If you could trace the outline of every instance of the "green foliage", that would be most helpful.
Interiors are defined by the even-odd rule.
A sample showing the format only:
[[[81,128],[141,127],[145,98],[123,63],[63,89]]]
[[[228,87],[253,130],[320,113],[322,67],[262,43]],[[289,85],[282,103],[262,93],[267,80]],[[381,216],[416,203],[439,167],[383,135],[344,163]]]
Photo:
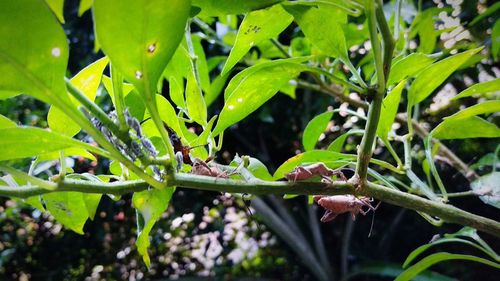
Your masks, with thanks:
[[[415,80],[410,87],[408,95],[409,99],[409,105],[410,107],[421,102],[425,99],[439,86],[456,70],[475,54],[481,50],[481,48],[478,48],[460,53],[444,59],[433,64],[423,69],[421,73],[417,75]]]
[[[302,141],[305,151],[310,151],[314,148],[320,136],[325,130],[329,122],[333,115],[333,112],[327,111],[315,117],[308,123],[303,132]]]
[[[133,204],[137,211],[138,221],[138,236],[136,244],[139,252],[142,256],[145,263],[149,268],[150,264],[150,259],[148,253],[148,248],[150,244],[149,235],[154,225],[161,215],[166,209],[174,191],[175,191],[175,187],[167,187],[161,190],[155,189],[134,193],[133,199]]]
[[[79,147],[105,156],[107,153],[100,149],[91,145],[68,137],[60,134],[50,132],[39,128],[29,127],[17,127],[5,128],[0,129],[2,137],[0,140],[0,146],[9,148],[9,149],[0,154],[0,160],[7,160],[27,157],[31,157],[63,149],[75,147]]]
[[[438,154],[471,181],[471,189],[463,193],[478,197],[485,203],[499,208],[496,162],[474,171],[449,150],[439,150],[449,139],[500,138],[496,113],[500,112],[500,101],[492,100],[500,89],[498,79],[476,84],[464,90],[433,116],[428,114],[429,97],[454,75],[468,74],[474,81],[489,62],[479,61],[489,55],[496,59],[499,51],[499,24],[490,20],[499,6],[495,3],[468,25],[492,24],[491,46],[473,38],[450,49],[438,37],[449,29],[435,28],[438,14],[449,12],[446,8],[419,9],[415,17],[404,14],[416,10],[410,2],[404,11],[395,3],[347,1],[211,0],[126,1],[112,0],[81,1],[78,10],[79,17],[92,7],[95,35],[105,56],[86,66],[71,79],[67,79],[68,41],[60,23],[64,23],[64,1],[19,0],[1,2],[0,10],[0,45],[0,98],[10,103],[26,94],[50,105],[45,123],[20,120],[19,116],[0,115],[0,161],[9,161],[1,164],[0,195],[26,198],[27,203],[51,215],[67,228],[83,235],[86,221],[94,218],[103,193],[115,199],[126,193],[133,193],[132,201],[137,215],[137,248],[147,267],[152,267],[150,234],[168,207],[177,186],[224,192],[228,190],[244,193],[276,193],[272,188],[295,190],[299,194],[317,195],[307,190],[320,184],[279,181],[295,168],[320,162],[332,169],[345,167],[354,170],[354,177],[340,184],[349,193],[378,199],[415,210],[430,222],[439,225],[447,220],[476,226],[485,232],[500,227],[497,222],[462,211],[453,213],[447,199],[457,195],[445,170],[433,163]],[[256,209],[264,215],[264,220],[287,244],[300,246],[295,251],[315,277],[321,280],[333,279],[313,209],[308,207],[310,229],[315,243],[310,245],[291,215],[283,207],[268,208],[263,200],[255,198]],[[488,259],[476,256],[443,252],[430,255],[404,271],[387,265],[360,268],[352,274],[375,274],[406,279],[425,280],[442,277],[428,272],[416,277],[435,263],[447,260],[470,260],[500,268],[497,254],[470,228],[416,249],[409,255],[404,267],[433,245],[448,242],[458,242],[470,245],[488,255]],[[255,139],[240,138],[235,125],[245,119],[263,121],[295,133],[307,123],[302,133],[303,152],[295,136],[290,139],[289,150],[273,174],[269,164],[278,149],[251,126]],[[263,154],[230,158],[238,152],[222,141],[225,133],[251,147],[256,139]],[[100,166],[91,171],[97,175],[74,172],[79,164],[66,167],[67,160],[74,155],[97,162]],[[283,112],[270,112],[268,102],[280,91],[293,98],[280,105]],[[325,130],[332,118],[338,130],[335,139]],[[318,140],[323,132],[330,143],[326,150]],[[432,127],[430,134],[418,124],[423,120]],[[293,109],[301,110],[300,119],[288,116]],[[407,126],[391,133],[395,121]],[[342,112],[354,115],[341,124]],[[400,15],[388,20],[384,16],[390,12]],[[232,164],[228,166],[214,163],[212,159]],[[321,92],[336,100],[317,97]],[[110,76],[102,76],[109,63]],[[460,110],[460,102],[469,106]],[[47,169],[39,167],[52,162]],[[346,109],[346,104],[359,110]],[[476,95],[487,100],[475,100]],[[103,89],[110,95],[101,95]]]
[[[294,58],[290,59],[277,60],[263,63],[248,68],[236,75],[229,83],[224,93],[225,101],[224,107],[221,112],[216,126],[212,134],[216,136],[230,126],[241,120],[261,106],[272,97],[284,86],[288,84],[290,80],[294,78],[307,68],[299,63],[308,58]]]
[[[68,57],[68,47],[63,29],[56,20],[47,6],[43,2],[35,0],[3,1],[0,5],[0,25],[4,28],[0,29],[0,37],[10,39],[0,41],[0,72],[5,74],[0,81],[0,90],[28,94],[43,101],[60,106],[63,102],[68,101],[63,78],[65,73]]]
[[[281,5],[275,5],[270,8],[254,11],[247,14],[243,20],[239,28],[235,43],[223,68],[221,75],[226,75],[246,53],[253,47],[270,38],[275,38],[280,33],[292,22],[293,18],[283,9]]]

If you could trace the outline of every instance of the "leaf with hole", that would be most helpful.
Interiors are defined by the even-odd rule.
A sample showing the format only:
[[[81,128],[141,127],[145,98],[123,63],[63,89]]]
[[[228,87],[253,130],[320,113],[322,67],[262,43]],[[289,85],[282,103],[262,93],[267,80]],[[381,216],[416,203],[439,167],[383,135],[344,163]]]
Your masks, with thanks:
[[[145,103],[153,102],[156,86],[163,71],[182,40],[186,24],[191,8],[190,1],[184,0],[95,0],[93,8],[96,35],[102,49],[125,78],[135,86],[146,101]]]
[[[251,12],[246,15],[241,24],[238,31],[235,43],[225,64],[221,73],[221,75],[226,75],[247,52],[253,47],[268,39],[273,38],[280,34],[292,21],[293,17],[284,10],[281,5],[275,5],[269,8]]]

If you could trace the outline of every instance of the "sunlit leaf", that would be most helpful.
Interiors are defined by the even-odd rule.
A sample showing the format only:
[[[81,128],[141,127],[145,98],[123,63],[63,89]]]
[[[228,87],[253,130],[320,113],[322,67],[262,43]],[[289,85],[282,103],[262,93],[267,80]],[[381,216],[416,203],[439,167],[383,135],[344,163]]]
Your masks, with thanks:
[[[192,0],[192,6],[201,8],[201,12],[200,15],[205,16],[217,16],[229,14],[240,14],[251,11],[267,7],[284,0],[254,0],[250,1],[246,0]]]
[[[457,69],[471,57],[483,48],[477,48],[475,49],[466,51],[444,59],[433,64],[422,70],[422,71],[416,78],[410,87],[408,95],[409,101],[409,105],[412,106],[419,103],[425,99],[440,85]]]
[[[4,91],[29,94],[45,102],[57,104],[62,106],[63,102],[68,100],[64,79],[68,57],[68,45],[64,31],[44,1],[32,0],[20,0],[18,1],[0,1],[0,39],[0,65],[0,91]]]
[[[500,129],[496,125],[476,116],[464,118],[456,118],[446,119],[441,123],[431,132],[433,137],[440,139],[454,139],[477,138],[493,138],[500,137]]]
[[[208,67],[205,53],[202,45],[200,36],[192,36],[192,40],[194,52],[197,58],[196,61],[201,87],[206,96],[207,95],[210,94],[210,80]]]
[[[82,16],[85,12],[91,8],[93,3],[93,0],[80,0],[80,4],[78,10],[78,16]]]
[[[200,125],[205,126],[207,122],[207,110],[205,102],[202,91],[199,86],[194,72],[190,72],[187,78],[186,93],[186,105],[189,117],[194,121]]]
[[[114,91],[111,78],[105,75],[103,75],[102,78],[102,82],[111,99],[113,104],[115,104],[114,97]],[[127,83],[123,83],[122,92],[124,98],[126,98],[129,93],[131,93],[134,88],[135,87],[131,84]]]
[[[64,0],[44,0],[51,9],[61,23],[65,23],[64,16],[63,17],[64,5]]]
[[[392,280],[402,273],[403,271],[400,264],[394,264],[385,262],[381,263],[377,262],[359,266],[354,269],[348,276],[349,276],[348,280],[355,279],[354,277],[361,275],[372,276],[381,276],[389,278]],[[422,271],[419,275],[414,277],[411,281],[458,281],[458,279],[453,278],[440,274],[436,272],[428,271]]]
[[[191,7],[189,0],[95,0],[93,13],[97,38],[104,52],[125,78],[136,87],[147,102],[153,102],[156,86],[163,71],[182,39]]]
[[[103,153],[100,149],[66,136],[62,135],[38,128],[30,127],[16,127],[14,128],[8,128],[0,129],[0,147],[7,147],[10,149],[4,149],[0,155],[0,160],[7,160],[34,156],[73,147],[80,147],[90,151],[102,154]]]
[[[500,112],[500,101],[485,101],[487,102],[482,102],[462,110],[450,116],[446,117],[444,123],[448,120],[462,119],[478,115],[491,113]]]
[[[384,98],[382,106],[381,111],[379,122],[377,129],[377,134],[381,139],[386,140],[394,122],[397,113],[402,91],[407,81],[403,80],[395,87],[390,91],[388,95]]]
[[[225,95],[226,102],[219,116],[219,120],[213,133],[215,137],[227,128],[241,120],[250,114],[275,95],[281,87],[297,76],[301,72],[307,69],[306,67],[298,63],[306,59],[302,58],[297,59],[289,59],[277,60],[263,63],[247,68],[234,77],[226,88]]]
[[[89,216],[85,202],[83,198],[83,194],[78,192],[58,192],[56,193],[51,193],[43,195],[44,202],[47,209],[54,218],[68,228],[79,234],[83,234],[83,227]]]
[[[328,111],[314,117],[307,125],[303,132],[302,141],[305,151],[313,150],[320,136],[325,130],[327,126],[333,115],[334,112]]]
[[[333,6],[327,5],[310,6],[302,5],[283,5],[286,11],[293,15],[295,20],[301,28],[305,35],[311,42],[315,46],[324,53],[337,58],[348,59],[347,54],[347,50],[342,24],[346,24],[347,16],[344,11]]]
[[[272,175],[269,172],[267,168],[259,159],[251,157],[249,157],[249,162],[247,167],[246,167],[253,175],[254,176],[259,179],[268,181],[272,181],[273,179]],[[243,159],[238,155],[236,155],[233,160],[232,164],[231,165],[236,167],[242,165],[243,161]]]
[[[140,216],[139,220],[142,220],[143,229],[138,229],[138,236],[136,244],[139,253],[143,258],[145,264],[150,268],[150,258],[147,250],[150,244],[149,234],[157,220],[161,217],[161,215],[167,208],[173,193],[175,191],[175,187],[168,187],[161,189],[152,189],[139,192],[135,192],[132,198],[134,208],[136,208]]]
[[[478,194],[483,194],[478,197],[485,203],[494,206],[500,209],[500,172],[494,172],[483,176],[475,180],[471,184],[471,189]]]
[[[304,163],[328,162],[332,162],[332,161],[349,159],[350,157],[348,155],[336,152],[331,151],[319,150],[310,150],[312,151],[305,152],[294,156],[283,163],[275,172],[273,176],[275,180],[283,178],[285,174],[291,172],[295,168],[300,165]]]
[[[11,120],[8,118],[0,114],[0,129],[8,128],[12,128],[17,127],[16,123]]]
[[[475,84],[461,92],[457,95],[452,98],[452,100],[454,100],[458,99],[475,95],[481,95],[481,96],[485,95],[489,93],[500,92],[500,78],[498,78],[493,80],[481,83]]]
[[[405,57],[392,64],[390,74],[386,85],[391,85],[399,82],[408,77],[411,77],[417,74],[423,69],[427,67],[433,63],[435,59],[421,53],[413,53]]]
[[[109,61],[106,56],[89,65],[82,70],[71,79],[71,83],[83,93],[89,100],[94,101],[101,81],[102,74]],[[81,130],[80,126],[58,108],[51,105],[47,117],[47,121],[51,130],[69,136],[74,136]],[[76,108],[79,103],[71,97],[71,99]]]
[[[93,154],[82,148],[78,147],[72,147],[70,148],[64,149],[64,154],[66,157],[75,156],[80,156],[88,159],[94,161],[96,160],[96,158]],[[60,151],[55,151],[44,154],[41,154],[37,156],[37,160],[40,161],[44,161],[60,159]]]
[[[254,11],[247,14],[243,20],[239,28],[235,43],[220,75],[226,75],[240,59],[253,47],[265,40],[276,37],[280,33],[292,22],[293,18],[279,5],[275,5],[270,8]]]

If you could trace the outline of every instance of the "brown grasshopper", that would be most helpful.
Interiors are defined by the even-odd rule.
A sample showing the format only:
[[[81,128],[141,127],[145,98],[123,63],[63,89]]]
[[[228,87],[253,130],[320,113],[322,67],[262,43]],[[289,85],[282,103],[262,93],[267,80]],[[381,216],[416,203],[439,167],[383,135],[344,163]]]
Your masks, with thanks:
[[[213,177],[220,178],[229,178],[229,176],[226,172],[221,170],[215,166],[209,166],[207,162],[202,160],[198,158],[194,158],[191,173],[196,175],[200,175]]]
[[[337,169],[335,170],[326,167],[324,163],[319,162],[319,163],[312,164],[307,166],[301,166],[297,167],[291,172],[285,175],[285,177],[287,180],[295,182],[296,181],[306,180],[316,176],[320,176],[324,182],[328,183],[332,183],[331,177],[335,175],[336,176],[340,177],[343,181],[347,181],[347,179],[341,171]]]
[[[327,222],[331,221],[336,218],[337,215],[344,213],[351,213],[353,221],[358,214],[366,215],[370,210],[374,211],[380,206],[380,201],[374,208],[371,204],[373,199],[363,196],[358,198],[353,195],[337,195],[333,196],[315,195],[313,198],[316,202],[326,210],[325,214],[321,217],[321,222]],[[368,210],[364,211],[363,207],[367,206]]]

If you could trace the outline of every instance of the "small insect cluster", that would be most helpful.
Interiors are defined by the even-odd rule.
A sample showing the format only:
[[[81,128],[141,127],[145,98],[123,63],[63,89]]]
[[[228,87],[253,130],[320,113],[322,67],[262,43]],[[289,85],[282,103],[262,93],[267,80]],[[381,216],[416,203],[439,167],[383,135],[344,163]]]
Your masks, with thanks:
[[[157,156],[158,152],[153,144],[148,137],[147,137],[142,133],[142,129],[140,123],[136,118],[132,117],[127,107],[123,112],[124,117],[127,124],[130,128],[128,132],[128,139],[124,140],[116,136],[95,117],[94,117],[84,110],[84,113],[94,126],[101,131],[105,138],[112,144],[125,156],[134,161],[137,159],[143,159]],[[161,173],[158,166],[152,166],[153,173],[156,179],[161,179]],[[110,119],[116,124],[119,122],[117,116],[116,111],[112,111],[109,115]]]
[[[351,213],[353,220],[355,220],[358,214],[366,215],[370,210],[375,211],[378,207],[380,203],[374,208],[370,203],[374,200],[366,196],[358,197],[351,195],[336,195],[332,196],[316,195],[312,199],[326,210],[325,214],[322,216],[321,221],[326,222],[332,221],[338,215],[344,213]],[[296,168],[291,172],[285,175],[286,179],[292,182],[306,180],[315,177],[320,177],[322,182],[329,184],[333,182],[331,178],[333,176],[337,176],[343,181],[347,181],[346,177],[339,169],[335,170],[328,168],[324,163],[316,163],[306,166],[301,166]],[[363,210],[364,206],[368,208],[367,211]]]

